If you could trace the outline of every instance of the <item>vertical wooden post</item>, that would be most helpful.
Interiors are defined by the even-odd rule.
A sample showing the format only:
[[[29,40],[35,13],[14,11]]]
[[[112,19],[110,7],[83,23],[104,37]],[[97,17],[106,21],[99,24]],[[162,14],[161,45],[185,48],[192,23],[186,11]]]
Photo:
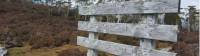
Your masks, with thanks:
[[[149,49],[153,49],[157,46],[155,44],[155,40],[147,39],[140,39],[140,46],[143,50],[142,49],[142,54],[140,55],[145,56],[149,56],[150,55],[147,50]],[[156,22],[155,15],[145,15],[144,17],[146,20],[146,24],[155,24]],[[143,17],[143,16],[142,15],[142,17]],[[147,37],[148,37],[148,36],[147,35]]]
[[[87,56],[97,56],[98,55],[96,50],[92,49],[88,49]],[[97,34],[93,32],[89,32],[89,39],[92,40],[98,39],[98,35]],[[92,23],[97,22],[96,18],[94,17],[96,16],[91,16],[90,19],[91,24]],[[93,43],[91,42],[90,42],[91,44]]]
[[[117,19],[118,19],[117,22],[118,23],[120,23],[122,19],[122,15],[116,15]]]
[[[158,24],[165,24],[164,20],[165,16],[164,12],[163,14],[158,14],[158,18],[159,22]]]
[[[146,23],[149,24],[157,24],[158,23],[164,24],[164,15],[166,14],[160,14],[154,15],[156,14],[152,15],[147,15],[145,19],[147,19]],[[140,39],[140,46],[144,49],[154,49],[156,46],[156,41],[155,40],[147,39]],[[143,50],[142,51],[142,56],[149,56],[149,53],[147,51]],[[153,1],[151,0],[142,0],[145,1]],[[159,22],[158,21],[159,18]],[[156,16],[157,16],[157,17],[156,18]],[[147,37],[148,37],[148,36],[147,35]]]
[[[144,49],[143,51],[142,49],[142,56],[149,56],[148,50],[147,52],[146,49],[154,49],[156,46],[156,41],[155,40],[147,39],[140,39],[140,47]],[[158,24],[158,18],[159,20],[159,24],[164,24],[164,18],[165,14],[158,14],[156,15],[147,15],[145,18],[147,19],[146,23],[149,24]],[[156,18],[156,16],[157,16],[157,17]],[[148,36],[147,35],[147,37],[148,37]]]

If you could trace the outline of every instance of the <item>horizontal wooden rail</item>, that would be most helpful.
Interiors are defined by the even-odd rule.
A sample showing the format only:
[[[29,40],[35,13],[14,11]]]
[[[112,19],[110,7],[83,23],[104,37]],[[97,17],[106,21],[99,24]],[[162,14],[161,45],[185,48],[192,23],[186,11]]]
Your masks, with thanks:
[[[80,6],[79,9],[79,14],[82,15],[101,15],[116,14],[135,14],[150,13],[178,13],[179,4],[179,0],[155,0],[151,1],[127,1],[123,2],[109,3],[100,3],[95,5],[85,6]]]
[[[140,24],[124,23],[116,23],[100,22],[96,22],[92,23],[85,21],[79,21],[78,24],[78,30],[86,31],[95,32],[105,33],[112,34],[121,35],[135,37],[140,38],[153,39],[158,40],[169,41],[176,42],[177,40],[177,36],[178,26],[176,25],[158,25],[154,24],[156,25]]]
[[[95,39],[91,40],[87,38],[78,36],[77,40],[77,44],[81,46],[83,46],[89,48],[94,49],[105,52],[119,56],[141,56],[142,54],[142,50],[146,50],[148,52],[144,52],[149,54],[146,55],[153,56],[176,56],[176,53],[169,52],[156,50],[152,49],[142,49],[138,47],[129,45],[115,43],[113,42],[104,41]]]

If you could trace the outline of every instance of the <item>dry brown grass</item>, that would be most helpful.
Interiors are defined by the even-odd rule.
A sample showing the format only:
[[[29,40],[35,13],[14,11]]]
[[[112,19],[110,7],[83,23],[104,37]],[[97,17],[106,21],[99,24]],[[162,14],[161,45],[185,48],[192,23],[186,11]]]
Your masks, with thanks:
[[[9,51],[8,56],[60,56],[65,55],[70,56],[72,53],[72,56],[75,55],[75,56],[79,55],[84,56],[86,53],[86,49],[85,48],[73,45],[64,45],[59,47],[53,48],[43,48],[35,49],[31,49],[31,46],[19,47],[17,47],[9,49]]]
[[[173,44],[173,49],[177,54],[178,52],[177,56],[199,56],[199,41],[198,43],[199,40],[199,36],[198,38],[199,34],[198,32],[190,32],[182,30],[181,32],[180,30],[179,36],[179,40],[174,46]]]

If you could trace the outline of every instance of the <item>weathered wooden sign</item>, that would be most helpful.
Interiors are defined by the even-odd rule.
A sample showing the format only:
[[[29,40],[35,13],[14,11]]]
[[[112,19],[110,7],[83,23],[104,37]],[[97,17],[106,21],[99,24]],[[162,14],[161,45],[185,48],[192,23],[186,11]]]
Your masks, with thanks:
[[[158,25],[154,24],[153,25],[143,24],[123,23],[116,23],[100,22],[96,22],[92,23],[85,21],[79,21],[78,24],[78,30],[80,30],[94,32],[106,33],[120,35],[135,37],[142,38],[152,39],[159,40],[169,41],[176,42],[177,40],[177,36],[178,26],[176,25],[160,25],[156,24]]]
[[[179,4],[179,0],[155,0],[147,1],[135,0],[133,1],[126,1],[122,2],[110,3],[101,3],[93,5],[87,6],[80,6],[79,9],[79,14],[82,15],[100,15],[115,14],[136,14],[151,13],[176,13],[178,12]]]

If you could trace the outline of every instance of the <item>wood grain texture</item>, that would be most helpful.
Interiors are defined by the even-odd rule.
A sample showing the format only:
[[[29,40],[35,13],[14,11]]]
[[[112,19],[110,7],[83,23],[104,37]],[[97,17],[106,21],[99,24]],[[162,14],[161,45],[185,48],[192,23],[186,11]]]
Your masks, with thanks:
[[[79,14],[82,15],[101,15],[116,14],[135,14],[150,13],[178,13],[179,4],[179,0],[159,0],[145,1],[141,1],[137,0],[139,1],[126,1],[122,2],[108,3],[101,3],[93,5],[87,6],[80,6],[79,9]]]
[[[123,23],[116,23],[100,22],[95,22],[91,23],[86,21],[79,21],[78,24],[78,30],[93,32],[97,32],[104,33],[112,34],[121,35],[128,36],[141,38],[152,39],[158,40],[169,41],[176,42],[177,40],[177,36],[178,26],[176,25],[160,25],[156,24],[158,25],[154,24],[153,25],[143,24],[139,24]]]
[[[113,42],[104,41],[95,39],[91,40],[87,38],[83,37],[80,37],[80,35],[77,39],[77,44],[81,46],[87,47],[88,48],[97,50],[112,54],[119,56],[141,56],[142,51],[140,50],[147,50],[145,51],[151,55],[148,56],[176,56],[176,53],[162,51],[151,49],[141,49],[140,47],[128,45],[115,43]]]

